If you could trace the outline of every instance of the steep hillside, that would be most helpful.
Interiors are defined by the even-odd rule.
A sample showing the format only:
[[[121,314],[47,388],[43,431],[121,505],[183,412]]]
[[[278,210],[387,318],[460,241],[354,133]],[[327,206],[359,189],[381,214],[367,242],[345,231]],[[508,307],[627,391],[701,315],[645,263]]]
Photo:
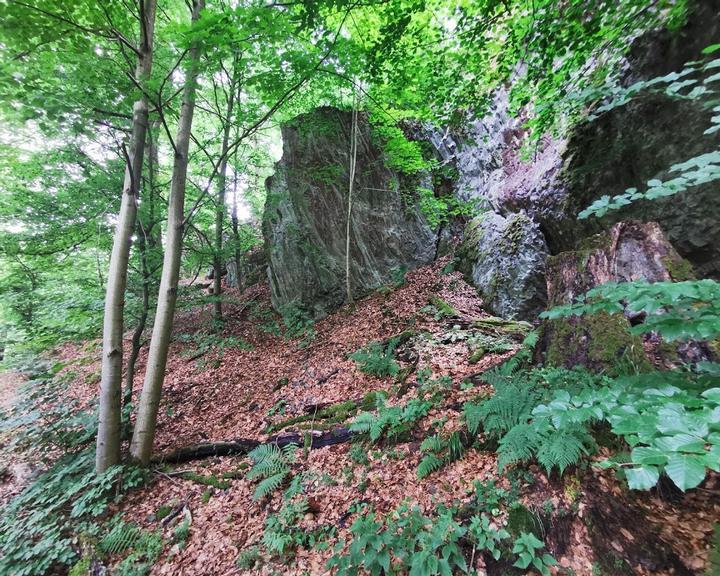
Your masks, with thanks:
[[[156,444],[158,454],[149,483],[130,493],[116,510],[146,531],[162,531],[168,541],[151,574],[324,574],[335,543],[350,536],[350,528],[364,509],[386,516],[406,503],[432,519],[444,505],[464,511],[460,514],[488,514],[494,525],[516,536],[523,531],[537,533],[562,568],[561,573],[598,574],[609,560],[638,574],[690,574],[706,565],[714,522],[720,510],[714,496],[720,488],[720,475],[711,475],[701,490],[683,496],[671,487],[652,495],[628,491],[609,474],[585,465],[548,478],[540,467],[500,471],[493,441],[469,439],[463,404],[493,394],[482,374],[523,351],[522,343],[531,326],[487,316],[475,291],[455,272],[442,273],[448,259],[408,274],[403,287],[388,287],[305,328],[292,339],[272,334],[282,326],[282,318],[272,312],[266,283],[231,295],[226,329],[218,337],[207,334],[212,307],[194,308],[178,316]],[[258,480],[251,479],[249,458],[242,454],[194,459],[163,466],[163,455],[172,457],[177,449],[241,439],[265,441],[271,436],[296,433],[311,435],[301,442],[280,488],[255,501]],[[398,433],[371,443],[361,437],[332,446],[313,449],[311,438],[330,429],[345,429],[360,410],[373,409],[381,391],[386,393],[388,407],[427,402],[419,417],[398,428]],[[98,370],[94,347],[65,347],[61,353],[65,373],[75,379],[71,389],[80,401],[93,398]],[[398,335],[405,335],[390,357],[397,363],[398,375],[382,377],[365,374],[349,355],[373,342],[386,342]],[[422,441],[436,433],[448,439],[456,431],[467,449],[460,458],[419,479],[418,465],[430,452]],[[510,566],[481,553],[471,555],[474,568],[499,575]],[[281,554],[267,546],[270,532],[289,536]],[[602,460],[605,448],[593,459]]]

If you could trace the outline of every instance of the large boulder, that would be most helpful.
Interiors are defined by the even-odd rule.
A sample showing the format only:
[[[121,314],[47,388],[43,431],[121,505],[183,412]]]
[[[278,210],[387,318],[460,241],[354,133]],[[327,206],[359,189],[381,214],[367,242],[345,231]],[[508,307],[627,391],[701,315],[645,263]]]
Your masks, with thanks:
[[[493,212],[488,212],[474,218],[467,226],[463,243],[459,252],[461,268],[483,297],[485,307],[494,314],[506,318],[532,318],[546,306],[545,263],[548,253],[544,238],[537,224],[525,215],[520,213],[506,217]]]
[[[263,221],[263,231],[269,262],[269,275],[273,306],[280,310],[289,305],[297,306],[319,318],[346,301],[345,276],[346,233],[352,114],[332,108],[320,108],[294,119],[282,128],[283,157],[275,166],[275,174],[267,180],[267,197]],[[427,223],[415,202],[415,191],[421,180],[398,173],[387,166],[379,138],[373,133],[365,115],[360,114],[358,123],[357,164],[350,222],[351,263],[350,276],[353,297],[359,297],[391,281],[398,269],[412,269],[432,262],[436,256],[437,236]]]
[[[547,289],[549,307],[571,303],[575,298],[595,287],[608,282],[628,282],[642,280],[650,282],[671,281],[683,281],[695,278],[692,266],[678,254],[656,222],[629,221],[616,224],[608,231],[589,238],[575,251],[565,252],[552,257],[548,260]]]
[[[616,224],[608,231],[588,239],[579,250],[562,253],[547,260],[547,290],[549,307],[571,303],[576,297],[599,285],[612,281],[623,282],[642,280],[650,282],[687,280],[693,277],[692,266],[677,253],[657,223],[624,222]],[[540,349],[543,361],[549,365],[571,368],[578,365],[597,371],[613,375],[628,370],[648,370],[653,363],[657,366],[680,359],[691,361],[707,359],[709,351],[702,343],[689,343],[673,346],[662,344],[655,335],[649,334],[642,337],[630,333],[632,323],[642,322],[642,316],[599,314],[549,320],[544,323]]]

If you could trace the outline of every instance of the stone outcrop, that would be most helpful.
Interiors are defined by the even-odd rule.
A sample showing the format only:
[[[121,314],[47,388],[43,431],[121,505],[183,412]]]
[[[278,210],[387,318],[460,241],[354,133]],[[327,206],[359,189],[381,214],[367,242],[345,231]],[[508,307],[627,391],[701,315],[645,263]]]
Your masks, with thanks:
[[[577,214],[600,196],[620,194],[630,187],[645,188],[648,180],[665,178],[671,165],[720,146],[720,133],[703,137],[703,132],[710,124],[710,112],[696,104],[659,95],[644,95],[593,120],[575,126],[564,139],[543,138],[526,159],[521,152],[525,137],[521,119],[509,116],[507,90],[499,89],[485,115],[456,130],[425,130],[439,160],[457,173],[454,194],[464,200],[481,199],[491,208],[493,222],[499,217],[512,220],[517,214],[530,219],[545,241],[526,245],[527,259],[537,264],[547,253],[556,254],[573,249],[586,238],[630,218],[657,221],[678,252],[692,263],[700,276],[720,278],[720,195],[717,181],[669,198],[638,203],[599,219],[577,220]],[[634,41],[622,74],[626,84],[681,70],[685,62],[697,58],[703,48],[720,38],[720,0],[699,0],[691,4],[691,14],[685,27],[678,31],[646,34]],[[461,267],[487,301],[491,312],[528,318],[534,307],[518,300],[512,285],[513,279],[504,273],[507,262],[502,257],[491,261],[484,257],[495,249],[491,244],[463,253]],[[476,222],[466,229],[466,238],[472,242],[476,234]],[[507,295],[501,309],[495,296],[496,291]]]
[[[659,225],[654,222],[645,223],[631,221],[616,224],[608,231],[588,239],[575,251],[562,253],[548,259],[547,276],[548,305],[552,306],[570,303],[578,296],[597,286],[611,281],[624,282],[643,280],[650,282],[671,281],[682,281],[694,278],[692,266],[680,256],[668,240]]]
[[[351,123],[351,113],[331,108],[320,108],[296,118],[282,128],[283,156],[277,164],[275,174],[266,181],[268,191],[263,222],[263,231],[269,262],[269,275],[273,305],[278,309],[291,305],[299,306],[317,318],[345,303],[345,252]],[[365,116],[360,114],[357,149],[357,168],[352,203],[351,230],[351,286],[354,297],[359,297],[391,281],[394,270],[412,269],[432,262],[436,256],[437,236],[425,220],[415,202],[415,191],[419,182],[396,172],[386,166],[382,149]]]
[[[227,272],[226,281],[229,286],[244,289],[263,280],[267,277],[267,269],[268,263],[266,251],[263,247],[256,247],[241,256],[239,263],[239,269],[234,259],[227,262]]]
[[[467,226],[463,243],[459,251],[461,268],[483,295],[485,306],[499,316],[507,318],[532,318],[544,308],[546,303],[545,264],[548,253],[544,239],[537,224],[522,213],[504,216],[491,211],[474,218]]]
[[[720,195],[717,181],[669,198],[635,204],[599,219],[577,220],[577,214],[600,196],[622,194],[629,186],[644,189],[648,180],[665,178],[671,165],[720,146],[720,134],[701,136],[710,123],[710,113],[694,103],[648,93],[593,120],[576,125],[562,138],[543,137],[529,154],[522,147],[527,140],[522,117],[511,117],[506,89],[498,89],[485,116],[454,129],[436,129],[415,124],[409,128],[414,139],[427,141],[441,166],[442,182],[423,174],[410,179],[388,168],[366,118],[361,116],[358,169],[351,227],[352,260],[351,283],[356,298],[388,282],[394,268],[412,268],[431,262],[464,225],[459,267],[478,290],[491,314],[532,321],[548,300],[545,279],[547,257],[575,251],[588,238],[630,218],[659,223],[653,230],[666,238],[701,277],[720,277]],[[294,302],[319,317],[344,302],[345,229],[350,141],[350,113],[324,108],[298,118],[283,129],[284,155],[268,185],[268,196],[263,224],[273,302],[278,309]],[[634,40],[622,72],[626,84],[682,69],[684,63],[697,57],[704,47],[720,38],[720,0],[695,0],[688,22],[680,31],[650,33]],[[479,201],[489,209],[479,217],[452,223],[436,235],[416,207],[415,192],[419,184],[435,188],[436,196],[449,193],[464,201]],[[624,235],[619,249],[633,250],[631,240]]]
[[[612,281],[618,282],[644,280],[649,282],[689,280],[693,277],[692,266],[677,253],[657,223],[624,222],[615,225],[608,231],[588,239],[580,249],[550,257],[547,263],[547,290],[550,306],[569,304],[578,296],[599,285]],[[541,342],[542,360],[549,365],[571,368],[578,365],[613,375],[628,369],[641,370],[650,369],[650,359],[656,364],[682,357],[686,361],[695,361],[707,358],[708,349],[701,343],[688,343],[677,346],[662,345],[652,333],[641,337],[630,333],[630,325],[642,321],[642,316],[600,314],[566,318],[544,322]]]

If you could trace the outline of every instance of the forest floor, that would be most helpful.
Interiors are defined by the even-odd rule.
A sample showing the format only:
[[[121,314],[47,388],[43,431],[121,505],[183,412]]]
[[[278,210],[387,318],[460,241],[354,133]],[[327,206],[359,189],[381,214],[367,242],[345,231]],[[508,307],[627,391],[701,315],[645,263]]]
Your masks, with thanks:
[[[698,490],[688,494],[631,493],[608,472],[585,466],[549,480],[535,465],[523,472],[499,474],[495,452],[469,449],[462,458],[421,480],[417,476],[421,440],[434,431],[448,433],[463,428],[462,402],[493,392],[477,375],[511,357],[520,347],[521,335],[485,326],[480,335],[497,346],[472,364],[467,334],[468,320],[487,317],[475,292],[457,273],[441,274],[442,263],[409,273],[404,286],[374,294],[315,323],[312,340],[286,339],[277,333],[278,317],[271,310],[268,286],[260,284],[242,292],[229,291],[223,337],[211,336],[211,306],[189,308],[178,313],[161,406],[155,450],[161,455],[192,444],[241,439],[266,440],[273,433],[322,427],[313,420],[283,426],[283,422],[307,414],[308,407],[363,399],[370,391],[388,391],[388,404],[404,403],[423,394],[417,372],[427,367],[436,381],[446,383],[441,398],[408,437],[393,445],[347,443],[310,450],[299,449],[291,471],[302,476],[302,489],[310,507],[295,526],[327,543],[297,550],[283,558],[270,557],[261,544],[266,521],[283,506],[282,491],[254,502],[256,483],[246,478],[247,456],[214,457],[174,465],[156,464],[150,483],[126,496],[117,510],[147,530],[163,529],[170,541],[180,521],[189,522],[189,532],[181,542],[167,546],[151,573],[166,575],[285,574],[327,574],[326,563],[338,538],[347,538],[360,504],[371,506],[379,515],[386,515],[406,501],[430,515],[439,504],[460,505],[474,499],[479,481],[491,490],[503,489],[545,534],[545,541],[560,565],[555,574],[598,575],[598,549],[611,549],[632,563],[636,574],[688,573],[681,570],[661,570],[631,551],[648,532],[696,574],[704,574],[714,523],[720,519],[720,482],[715,474]],[[374,341],[383,341],[411,330],[413,339],[397,349],[401,367],[409,374],[404,385],[394,377],[378,378],[362,373],[348,355]],[[99,375],[97,342],[63,347],[57,352],[74,384],[71,389],[76,399],[88,405],[96,397]],[[444,315],[428,303],[437,296],[454,308],[457,314]],[[141,388],[146,358],[144,350],[138,365],[135,393]],[[505,510],[494,519],[499,525],[514,521]],[[14,385],[0,379],[0,399]],[[474,564],[478,570],[491,569],[478,554]],[[238,556],[244,553],[250,567],[237,567]]]
[[[0,462],[0,507],[4,506],[10,499],[16,495],[31,481],[36,469],[33,463],[33,459],[30,454],[14,453],[12,458]],[[15,372],[0,372],[0,415],[9,412],[19,399],[20,390],[24,382],[23,376]],[[3,435],[12,433],[0,429],[0,445],[3,444]]]

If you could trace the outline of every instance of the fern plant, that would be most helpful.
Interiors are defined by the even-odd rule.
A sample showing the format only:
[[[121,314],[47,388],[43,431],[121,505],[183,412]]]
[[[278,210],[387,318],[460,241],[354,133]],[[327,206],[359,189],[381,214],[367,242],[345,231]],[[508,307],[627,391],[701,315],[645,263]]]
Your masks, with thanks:
[[[501,368],[487,373],[484,378],[494,386],[496,394],[480,403],[466,403],[463,410],[470,435],[476,435],[481,427],[487,437],[498,441],[498,464],[501,470],[513,464],[537,460],[550,475],[555,468],[562,473],[596,448],[588,428],[593,423],[593,413],[588,413],[589,417],[581,422],[553,419],[549,414],[536,410],[545,401],[549,400],[555,388],[561,386],[568,397],[583,390],[598,388],[598,383],[606,380],[581,370],[543,369],[518,372],[509,375]]]
[[[291,444],[281,448],[275,444],[263,444],[251,451],[248,455],[254,464],[246,476],[249,480],[259,480],[252,498],[257,501],[279,489],[288,479],[291,473],[291,467],[294,462],[296,446]]]
[[[500,469],[516,463],[531,461],[535,458],[544,468],[549,476],[552,472],[556,467],[562,475],[566,468],[579,462],[583,456],[589,455],[595,448],[595,442],[585,426],[579,425],[566,425],[556,429],[548,419],[538,418],[530,422],[518,424],[509,430],[499,441],[498,456],[498,464]]]
[[[399,372],[399,366],[394,358],[394,351],[400,341],[396,338],[392,338],[386,347],[380,342],[373,342],[351,354],[349,358],[355,361],[360,371],[378,377],[397,376]]]
[[[424,455],[418,466],[417,473],[418,478],[422,479],[439,470],[449,463],[461,459],[466,450],[463,440],[459,432],[455,431],[448,436],[447,438],[440,434],[436,434],[428,437],[421,443],[420,450]]]
[[[123,521],[122,519],[118,519],[111,529],[100,541],[98,546],[103,553],[112,555],[122,553],[134,547],[141,541],[145,534],[137,525]]]
[[[349,427],[351,431],[363,434],[367,434],[372,442],[377,442],[383,438],[396,442],[407,437],[417,422],[426,416],[432,406],[432,402],[416,399],[410,400],[406,405],[387,406],[383,397],[379,395],[376,399],[377,407],[377,413],[367,412],[362,412],[357,415]]]

